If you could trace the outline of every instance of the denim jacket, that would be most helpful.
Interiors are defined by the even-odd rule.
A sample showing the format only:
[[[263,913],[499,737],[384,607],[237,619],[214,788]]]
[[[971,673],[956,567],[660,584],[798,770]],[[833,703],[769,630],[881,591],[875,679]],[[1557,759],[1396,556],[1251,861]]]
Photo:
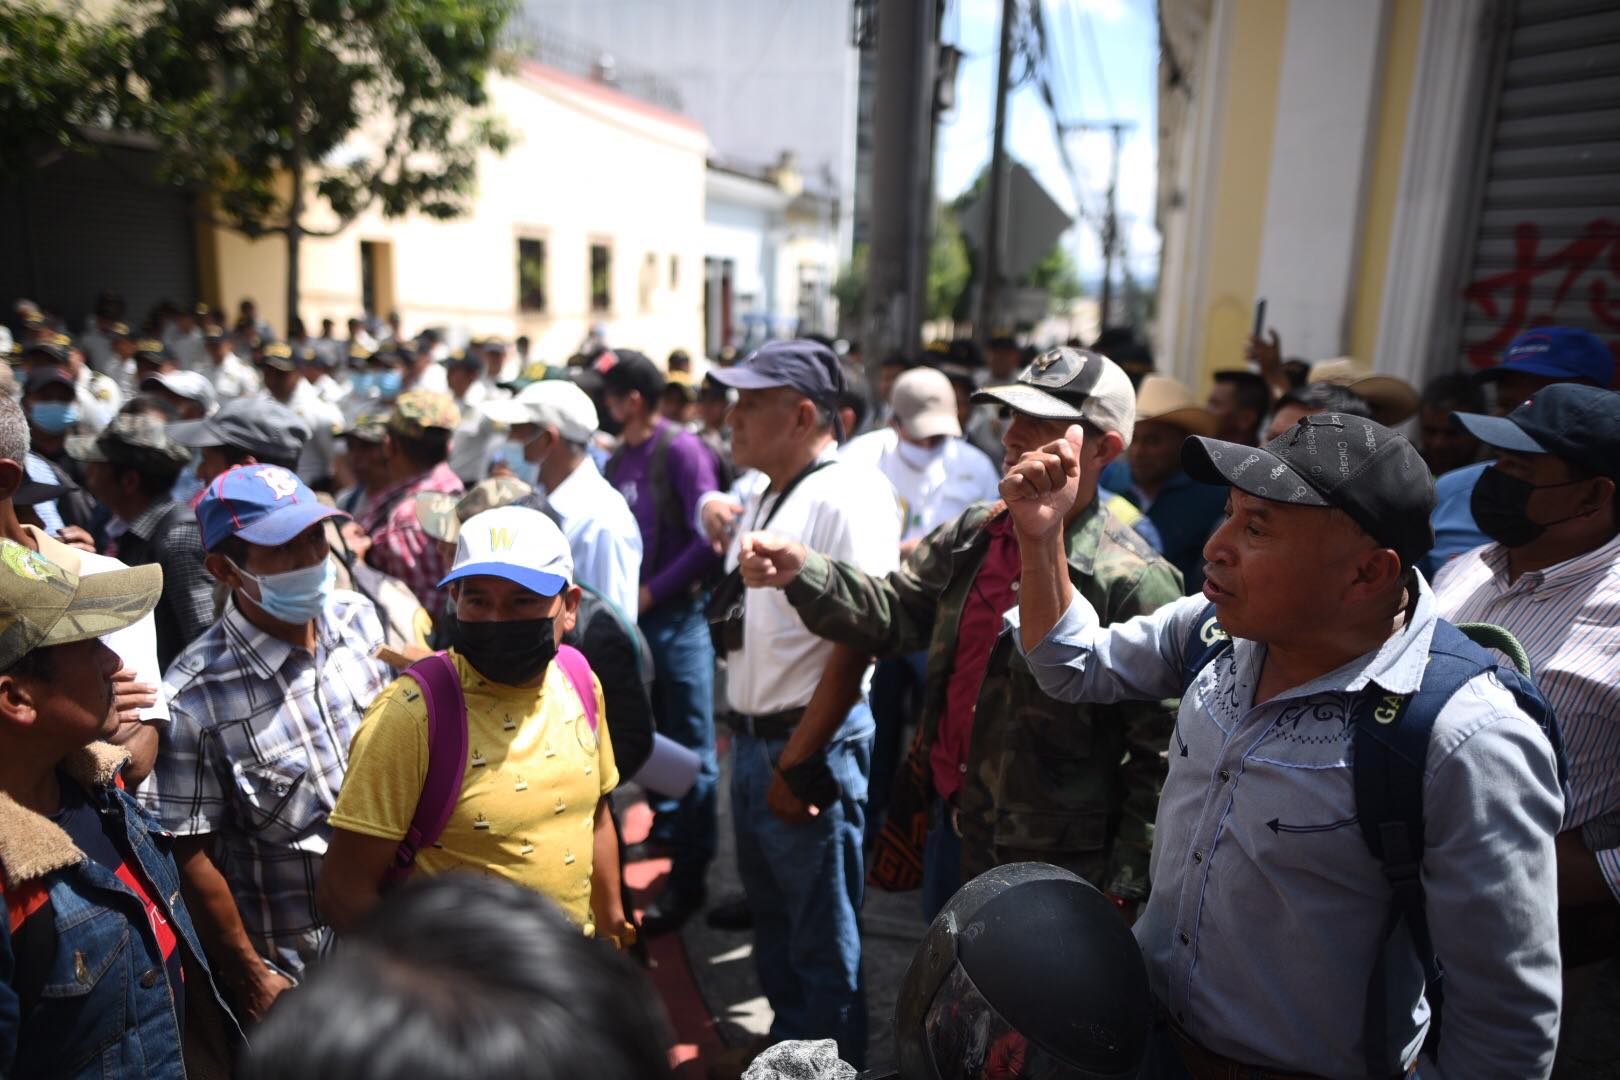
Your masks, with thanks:
[[[87,857],[56,824],[0,794],[0,860],[6,915],[0,935],[0,1073],[11,1078],[184,1078],[187,1074],[179,1019],[164,971],[164,960],[140,899],[108,870]],[[186,981],[186,1046],[239,1044],[242,1033],[215,988],[200,944],[180,894],[180,878],[170,851],[172,839],[115,781],[126,753],[98,742],[72,754],[63,763],[63,771],[80,784],[100,813],[121,819],[134,858],[181,944]]]

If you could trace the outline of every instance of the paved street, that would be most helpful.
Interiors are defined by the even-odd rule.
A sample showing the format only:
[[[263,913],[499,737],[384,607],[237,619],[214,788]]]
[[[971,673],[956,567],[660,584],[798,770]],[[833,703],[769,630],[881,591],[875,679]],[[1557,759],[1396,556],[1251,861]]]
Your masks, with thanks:
[[[768,1030],[772,1013],[760,992],[752,964],[751,933],[715,931],[699,916],[687,925],[677,939],[653,939],[648,949],[658,966],[652,973],[676,1028],[678,1057],[682,1060],[681,1080],[703,1078],[707,1062],[726,1045],[738,1045]],[[892,1021],[896,994],[913,952],[928,927],[919,913],[920,893],[893,894],[874,890],[868,894],[862,920],[870,1020],[869,1066],[888,1064],[893,1056]],[[709,875],[710,906],[742,893],[736,874],[729,811],[729,758],[722,735],[720,796],[721,848]],[[626,873],[637,893],[638,910],[661,886],[668,862],[659,860],[633,864]],[[640,839],[651,822],[644,802],[633,791],[620,793],[627,843]]]

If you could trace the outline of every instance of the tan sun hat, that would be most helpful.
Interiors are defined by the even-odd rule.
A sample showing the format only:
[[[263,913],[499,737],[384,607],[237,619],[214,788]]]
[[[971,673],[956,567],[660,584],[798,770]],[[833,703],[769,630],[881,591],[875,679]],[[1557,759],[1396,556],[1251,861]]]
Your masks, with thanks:
[[[1416,388],[1400,378],[1367,372],[1352,357],[1339,357],[1312,363],[1307,378],[1307,384],[1325,383],[1344,387],[1366,400],[1373,409],[1374,419],[1386,426],[1394,426],[1408,419],[1418,411],[1420,396]]]
[[[1150,374],[1143,378],[1137,390],[1136,411],[1136,423],[1151,420],[1175,426],[1190,434],[1211,437],[1216,433],[1217,424],[1214,415],[1196,399],[1189,388],[1175,379],[1160,374]]]

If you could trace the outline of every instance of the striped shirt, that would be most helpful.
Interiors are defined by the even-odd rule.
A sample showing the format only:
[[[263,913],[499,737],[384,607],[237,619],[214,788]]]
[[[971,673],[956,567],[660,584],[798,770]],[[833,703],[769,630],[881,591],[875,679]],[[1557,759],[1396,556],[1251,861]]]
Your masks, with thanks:
[[[177,658],[164,677],[171,715],[154,769],[137,798],[164,826],[180,836],[214,835],[213,856],[231,889],[249,937],[262,957],[295,977],[323,946],[326,934],[315,907],[314,888],[330,834],[327,821],[346,771],[350,745],[366,708],[393,678],[393,671],[371,656],[384,640],[373,604],[356,593],[334,590],[317,622],[314,654],[258,629],[229,602],[223,616]]]
[[[1490,622],[1504,627],[1519,639],[1529,657],[1537,686],[1554,709],[1561,726],[1570,773],[1570,795],[1563,828],[1582,829],[1587,846],[1593,850],[1611,890],[1620,898],[1620,535],[1600,547],[1540,571],[1528,571],[1509,583],[1506,549],[1494,542],[1460,555],[1442,568],[1434,587],[1442,615],[1454,622]]]

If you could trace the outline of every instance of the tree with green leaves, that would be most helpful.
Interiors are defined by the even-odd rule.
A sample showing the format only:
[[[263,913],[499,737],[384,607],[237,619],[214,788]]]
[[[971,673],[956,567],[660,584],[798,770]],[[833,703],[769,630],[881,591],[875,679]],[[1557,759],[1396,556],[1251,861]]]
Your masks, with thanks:
[[[484,147],[503,153],[510,136],[487,111],[486,77],[497,62],[499,38],[514,0],[156,0],[135,4],[133,63],[143,82],[135,123],[158,139],[165,177],[210,192],[217,217],[252,238],[281,233],[287,248],[287,306],[289,325],[299,312],[300,243],[306,236],[334,236],[374,205],[389,219],[415,212],[440,220],[462,215],[475,192],[478,154]],[[314,198],[329,206],[336,223],[318,231],[305,220]]]
[[[31,0],[8,0],[0,5],[0,184],[16,182],[64,152],[89,150],[93,145],[89,133],[116,121],[125,97],[131,35],[123,25],[96,20],[62,6]]]

